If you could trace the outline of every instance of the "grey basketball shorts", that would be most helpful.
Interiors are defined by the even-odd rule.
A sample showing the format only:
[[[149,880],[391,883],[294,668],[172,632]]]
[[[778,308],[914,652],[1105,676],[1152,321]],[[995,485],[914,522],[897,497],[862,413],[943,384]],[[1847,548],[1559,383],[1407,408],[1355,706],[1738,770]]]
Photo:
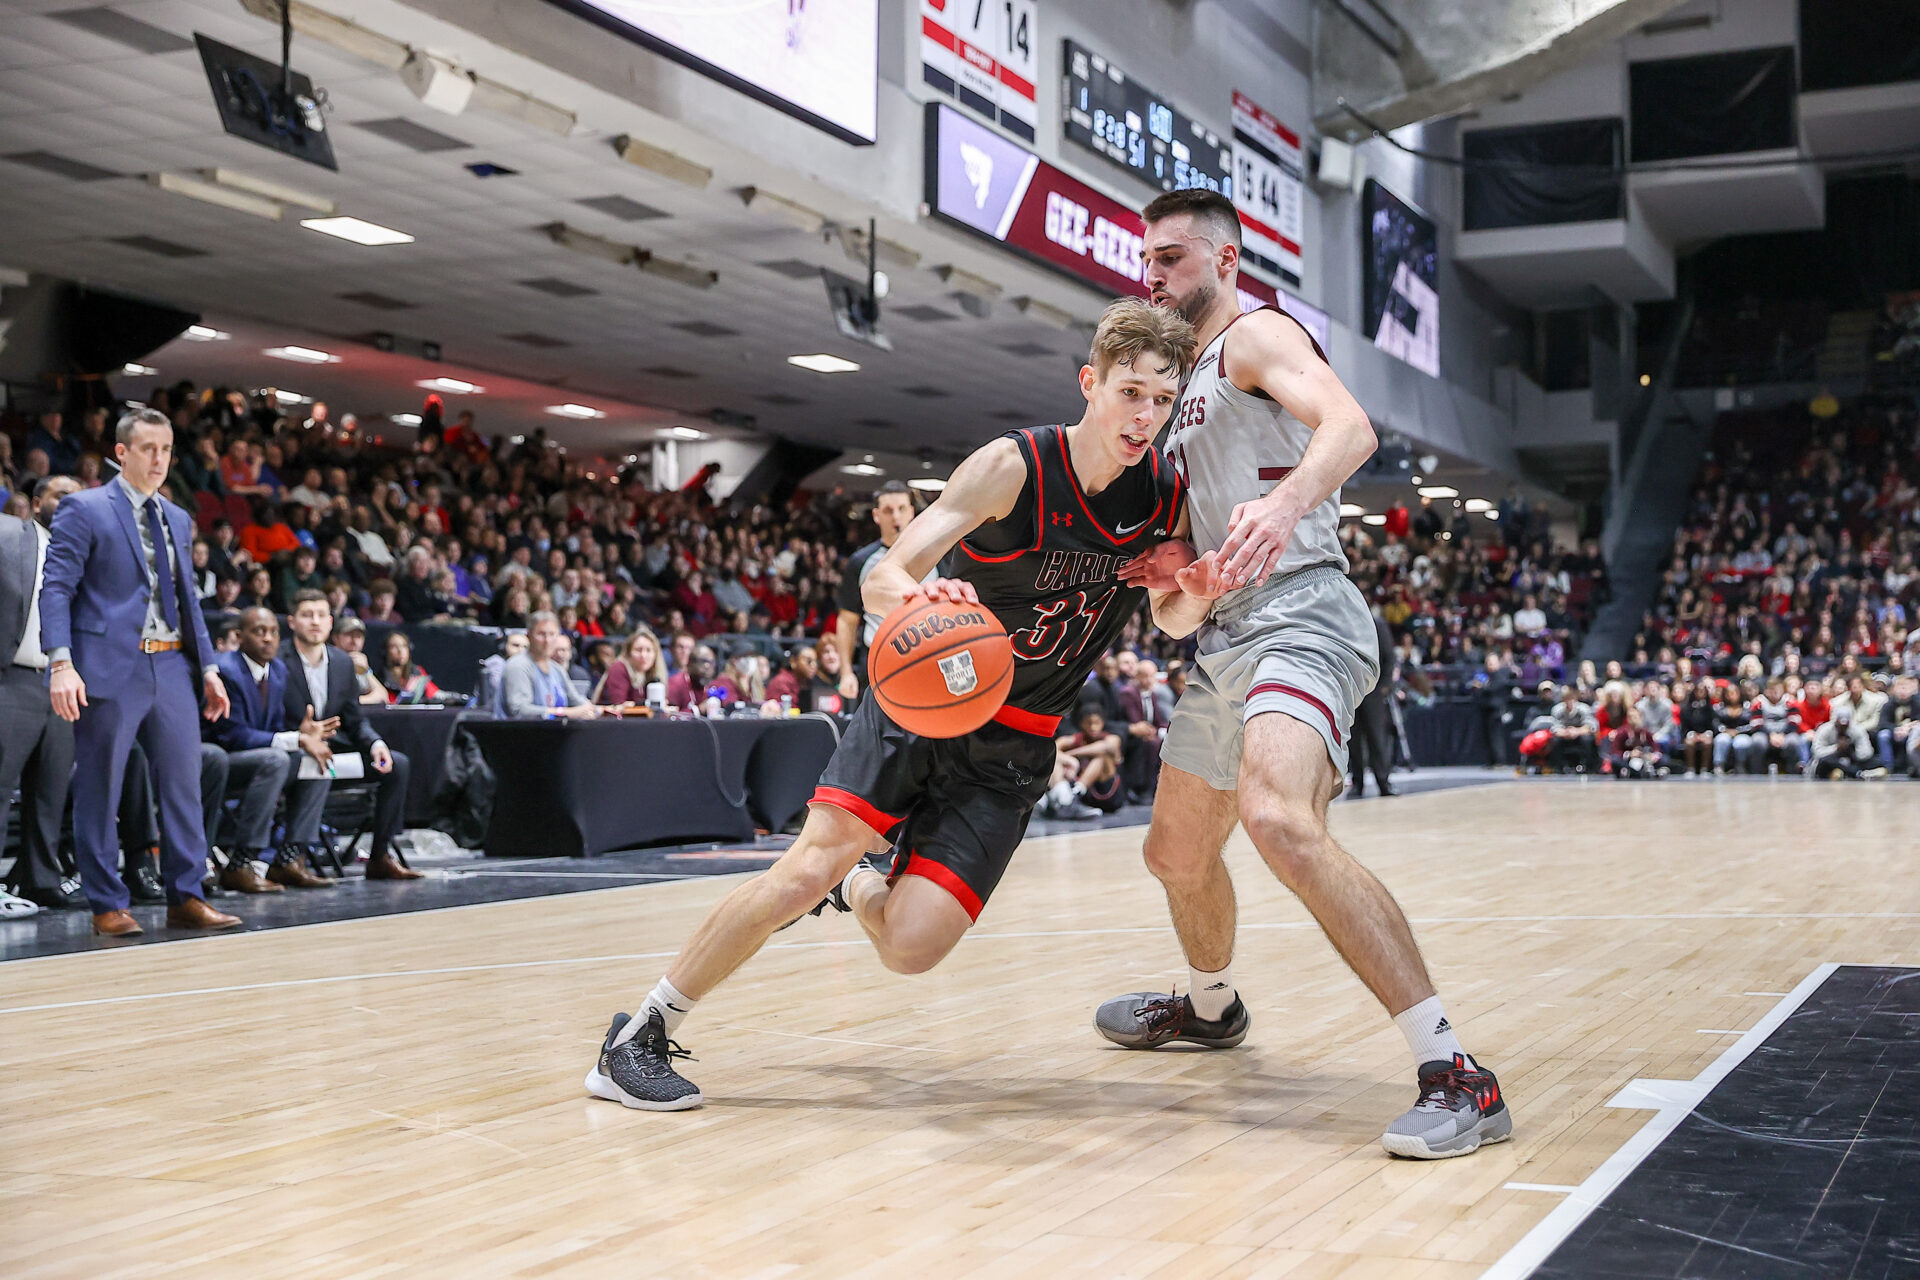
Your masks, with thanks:
[[[1245,723],[1260,714],[1279,711],[1318,731],[1338,777],[1348,772],[1348,742],[1357,706],[1379,677],[1376,629],[1363,596],[1336,565],[1320,565],[1301,570],[1225,599],[1199,631],[1196,660],[1163,742],[1161,761],[1198,776],[1218,791],[1238,790]]]

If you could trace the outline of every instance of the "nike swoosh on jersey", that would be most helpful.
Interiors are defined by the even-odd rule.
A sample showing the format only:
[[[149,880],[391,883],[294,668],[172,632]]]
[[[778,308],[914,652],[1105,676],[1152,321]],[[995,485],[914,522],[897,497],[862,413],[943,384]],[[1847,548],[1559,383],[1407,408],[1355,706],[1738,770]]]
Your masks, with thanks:
[[[1141,521],[1132,526],[1120,526],[1116,528],[1116,535],[1124,537],[1136,532],[1150,522],[1150,518]]]

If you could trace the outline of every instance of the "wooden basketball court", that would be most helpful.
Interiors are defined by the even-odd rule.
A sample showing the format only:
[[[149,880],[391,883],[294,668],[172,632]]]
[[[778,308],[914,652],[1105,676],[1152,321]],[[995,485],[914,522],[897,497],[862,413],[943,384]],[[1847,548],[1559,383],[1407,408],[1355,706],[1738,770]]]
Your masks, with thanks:
[[[709,1105],[685,1114],[636,1113],[583,1095],[581,1081],[612,1012],[633,1008],[726,880],[704,879],[5,964],[0,974],[0,1276],[36,1277],[914,1276],[1467,1277],[1526,1273],[1513,1249],[1660,1113],[1606,1104],[1634,1081],[1693,1081],[1825,963],[1912,964],[1920,957],[1920,877],[1913,874],[1911,787],[1770,782],[1624,784],[1514,782],[1338,807],[1335,829],[1408,909],[1464,1042],[1498,1071],[1517,1118],[1515,1142],[1429,1165],[1386,1158],[1376,1136],[1414,1098],[1405,1044],[1299,907],[1234,839],[1242,934],[1235,969],[1255,1022],[1241,1051],[1139,1054],[1109,1048],[1089,1026],[1101,998],[1185,978],[1159,890],[1140,865],[1138,829],[1035,840],[1026,847],[973,935],[931,976],[905,980],[884,972],[848,917],[801,921],[704,1004],[682,1032]]]

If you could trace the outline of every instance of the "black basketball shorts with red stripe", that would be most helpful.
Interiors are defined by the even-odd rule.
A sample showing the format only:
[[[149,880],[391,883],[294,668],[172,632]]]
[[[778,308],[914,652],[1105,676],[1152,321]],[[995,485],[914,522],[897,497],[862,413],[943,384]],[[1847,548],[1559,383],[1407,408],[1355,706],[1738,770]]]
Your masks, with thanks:
[[[1059,719],[1008,709],[976,732],[952,739],[923,738],[896,725],[870,696],[862,701],[819,783],[811,802],[844,810],[893,842],[892,877],[919,874],[946,889],[976,921],[1025,835],[1032,811],[1047,790],[1057,755],[1053,737]]]

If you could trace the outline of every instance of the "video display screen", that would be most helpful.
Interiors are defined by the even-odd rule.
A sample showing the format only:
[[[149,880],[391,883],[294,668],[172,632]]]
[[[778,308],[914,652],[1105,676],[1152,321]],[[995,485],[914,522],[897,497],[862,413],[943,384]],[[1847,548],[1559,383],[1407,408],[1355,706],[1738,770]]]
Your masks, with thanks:
[[[1364,319],[1366,336],[1379,348],[1432,376],[1439,377],[1439,297],[1437,291],[1437,229],[1434,222],[1369,178],[1363,191]]]
[[[871,145],[876,139],[877,121],[878,0],[548,0],[849,142]]]

